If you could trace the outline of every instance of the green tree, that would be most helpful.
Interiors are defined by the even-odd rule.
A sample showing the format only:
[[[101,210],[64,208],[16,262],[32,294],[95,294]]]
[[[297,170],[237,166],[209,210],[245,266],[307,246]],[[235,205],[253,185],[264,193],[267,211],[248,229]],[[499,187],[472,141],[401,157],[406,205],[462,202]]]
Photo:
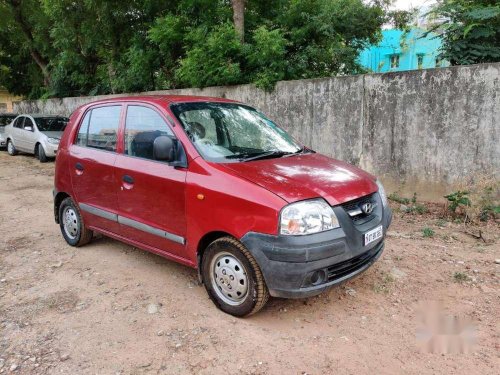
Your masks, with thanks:
[[[441,58],[448,60],[453,65],[473,64],[500,61],[500,5],[498,0],[441,0],[431,13],[437,20],[437,26],[431,30],[438,30],[442,33],[441,37],[443,41],[441,52]]]
[[[322,77],[363,72],[357,61],[358,54],[365,46],[378,40],[381,26],[386,20],[386,0],[260,0],[80,0],[0,0],[0,85],[6,86],[11,92],[33,98],[104,94],[186,87],[253,83],[270,90],[278,80]]]

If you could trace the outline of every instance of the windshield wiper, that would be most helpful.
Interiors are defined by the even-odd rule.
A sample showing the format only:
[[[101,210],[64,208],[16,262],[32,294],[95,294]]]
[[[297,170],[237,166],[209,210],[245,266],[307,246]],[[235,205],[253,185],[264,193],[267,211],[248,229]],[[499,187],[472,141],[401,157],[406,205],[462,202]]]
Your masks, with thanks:
[[[246,157],[241,160],[245,162],[255,160],[267,158],[277,157],[281,157],[283,156],[292,154],[293,153],[282,151],[270,151],[268,152],[264,152],[254,156]]]

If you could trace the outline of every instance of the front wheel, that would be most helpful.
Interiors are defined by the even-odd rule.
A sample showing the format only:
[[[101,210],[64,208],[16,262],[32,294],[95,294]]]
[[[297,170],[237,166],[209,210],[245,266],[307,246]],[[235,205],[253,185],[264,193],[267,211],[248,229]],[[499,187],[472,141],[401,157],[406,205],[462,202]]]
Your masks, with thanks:
[[[9,155],[13,156],[17,155],[17,151],[14,145],[10,139],[9,139],[7,143],[7,150]]]
[[[253,314],[260,310],[267,302],[269,295],[262,273],[255,259],[242,243],[231,237],[223,237],[212,242],[205,251],[202,263],[202,276],[205,287],[212,301],[223,311],[232,315],[241,317]]]
[[[42,146],[39,144],[37,147],[37,153],[36,151],[37,157],[41,163],[44,163],[48,161],[48,159]]]
[[[79,209],[70,197],[68,197],[61,202],[59,209],[59,223],[62,234],[67,243],[72,246],[79,247],[84,245],[91,241],[93,232],[85,226]]]

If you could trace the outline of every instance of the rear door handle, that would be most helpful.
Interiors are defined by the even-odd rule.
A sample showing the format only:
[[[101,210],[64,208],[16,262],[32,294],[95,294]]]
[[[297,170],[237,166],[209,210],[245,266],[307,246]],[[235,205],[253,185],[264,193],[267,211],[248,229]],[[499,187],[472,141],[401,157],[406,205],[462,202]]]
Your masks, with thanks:
[[[124,182],[128,184],[134,184],[134,180],[131,176],[127,175],[124,175],[122,179],[123,181]]]
[[[75,169],[80,172],[83,172],[84,168],[84,166],[79,162],[78,161],[75,165]]]

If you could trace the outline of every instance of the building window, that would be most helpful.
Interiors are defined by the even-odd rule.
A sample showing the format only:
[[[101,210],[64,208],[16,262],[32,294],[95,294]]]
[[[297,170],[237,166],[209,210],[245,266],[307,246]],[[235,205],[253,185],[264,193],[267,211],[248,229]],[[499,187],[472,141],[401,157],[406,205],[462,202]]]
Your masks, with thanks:
[[[390,60],[390,65],[391,69],[399,68],[399,55],[395,54],[396,55],[391,55]]]
[[[417,57],[417,69],[422,69],[423,67],[423,57],[425,57],[421,54],[418,54]]]

